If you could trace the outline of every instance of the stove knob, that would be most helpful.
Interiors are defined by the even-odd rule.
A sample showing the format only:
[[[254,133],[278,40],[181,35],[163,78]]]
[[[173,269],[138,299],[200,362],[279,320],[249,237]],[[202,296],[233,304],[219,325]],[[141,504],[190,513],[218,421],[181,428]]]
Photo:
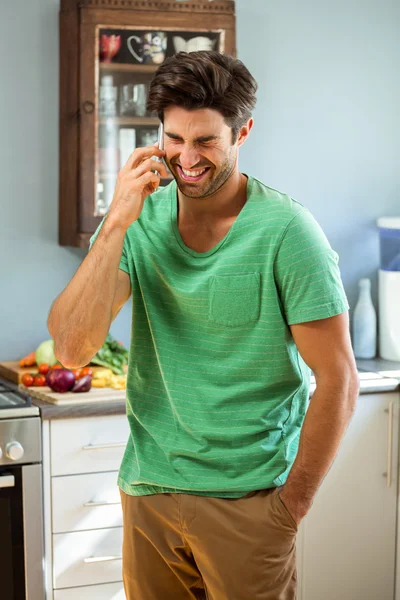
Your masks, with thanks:
[[[14,460],[19,460],[23,457],[24,453],[24,450],[22,446],[19,442],[10,442],[6,447],[6,455],[9,459]]]

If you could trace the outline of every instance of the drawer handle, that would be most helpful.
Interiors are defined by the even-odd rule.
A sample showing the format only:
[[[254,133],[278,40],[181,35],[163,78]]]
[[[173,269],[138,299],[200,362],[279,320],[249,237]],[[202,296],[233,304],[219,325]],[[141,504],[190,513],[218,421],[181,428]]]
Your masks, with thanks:
[[[393,423],[394,409],[393,400],[389,404],[389,408],[384,411],[389,414],[388,425],[388,430],[387,453],[387,471],[383,474],[386,478],[386,482],[387,488],[391,488],[392,464],[392,451],[393,429]]]
[[[88,564],[92,563],[103,562],[113,561],[118,560],[122,560],[122,556],[118,555],[114,556],[110,556],[96,557],[89,557],[84,559],[84,562]]]
[[[104,449],[117,448],[121,448],[126,446],[126,442],[122,443],[123,442],[116,442],[112,443],[102,444],[95,445],[97,444],[93,444],[87,445],[82,447],[82,450],[97,450]]]
[[[15,486],[15,479],[13,475],[7,474],[6,475],[0,476],[0,488],[13,487]]]
[[[100,502],[92,501],[83,504],[84,507],[95,507],[104,506],[119,505],[122,503],[119,501],[98,501]]]

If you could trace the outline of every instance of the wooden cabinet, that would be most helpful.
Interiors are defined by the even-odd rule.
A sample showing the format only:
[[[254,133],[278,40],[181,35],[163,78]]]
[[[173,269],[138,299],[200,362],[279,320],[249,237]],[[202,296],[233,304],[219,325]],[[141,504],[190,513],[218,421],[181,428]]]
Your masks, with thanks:
[[[52,521],[53,533],[58,533],[110,527],[122,526],[122,515],[119,490],[116,485],[116,471],[73,475],[62,477],[52,477]]]
[[[146,101],[149,84],[159,65],[167,58],[182,50],[187,51],[214,49],[227,54],[235,55],[235,20],[233,0],[191,0],[182,2],[175,0],[61,0],[60,17],[60,88],[59,207],[59,241],[61,245],[88,247],[89,239],[108,210],[114,191],[118,171],[135,147],[150,145],[157,141],[158,119],[146,111]]]
[[[322,485],[310,511],[300,526],[297,540],[298,600],[393,600],[395,584],[399,431],[399,392],[360,395],[356,411],[346,433],[337,457]],[[125,415],[62,420],[43,423],[43,457],[44,481],[47,600],[124,600],[121,572],[122,515],[116,481],[124,447],[129,435],[128,422]]]
[[[53,535],[53,561],[54,589],[63,589],[72,587],[115,582],[122,580],[122,527],[101,529]]]
[[[107,584],[81,587],[77,587],[55,591],[54,596],[54,600],[126,600],[126,598],[122,583],[116,583],[112,584]]]
[[[126,415],[66,419],[43,422],[43,480],[44,484],[46,577],[46,600],[112,600],[124,600],[122,577],[122,512],[117,481],[118,472],[129,435],[129,427]]]
[[[387,600],[394,599],[398,465],[399,392],[368,394],[360,396],[355,414],[346,433],[335,462],[325,479],[310,511],[302,524],[303,528],[299,551],[301,558],[301,587],[300,592],[302,600]]]
[[[110,471],[118,471],[129,433],[128,423],[126,417],[103,417],[99,416],[82,419],[67,419],[51,421],[50,433],[51,437],[52,471],[53,476]]]

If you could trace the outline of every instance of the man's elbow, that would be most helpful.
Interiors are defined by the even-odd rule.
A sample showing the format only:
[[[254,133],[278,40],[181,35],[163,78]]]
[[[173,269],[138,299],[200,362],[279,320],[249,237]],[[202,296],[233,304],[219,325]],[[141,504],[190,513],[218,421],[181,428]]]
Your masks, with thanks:
[[[86,366],[97,352],[88,341],[83,334],[74,336],[69,333],[64,337],[56,336],[54,339],[54,353],[57,359],[64,367],[72,369]]]
[[[355,364],[347,363],[334,370],[330,369],[329,372],[316,374],[316,378],[317,388],[324,389],[328,392],[329,396],[333,394],[336,396],[340,396],[343,400],[343,407],[344,405],[351,416],[353,414],[356,408],[360,387],[359,375]]]
[[[79,336],[76,338],[69,333],[65,336],[58,332],[56,328],[51,328],[51,323],[48,323],[48,328],[54,343],[54,354],[58,361],[66,368],[72,369],[86,366],[97,352],[90,345],[82,342],[83,337]]]
[[[96,352],[90,352],[74,351],[65,346],[63,347],[58,346],[55,341],[54,352],[55,356],[60,363],[66,368],[71,369],[75,369],[83,367],[89,364],[95,353]]]
[[[56,335],[52,335],[54,342],[54,354],[57,360],[66,368],[77,368],[77,366],[73,363],[77,361],[71,360],[71,355],[67,352],[64,344],[61,344],[57,336]],[[52,333],[49,327],[50,334]]]
[[[345,403],[350,416],[352,416],[356,408],[358,396],[359,396],[360,384],[359,375],[355,365],[350,364],[342,366],[340,375],[338,375],[338,380]]]

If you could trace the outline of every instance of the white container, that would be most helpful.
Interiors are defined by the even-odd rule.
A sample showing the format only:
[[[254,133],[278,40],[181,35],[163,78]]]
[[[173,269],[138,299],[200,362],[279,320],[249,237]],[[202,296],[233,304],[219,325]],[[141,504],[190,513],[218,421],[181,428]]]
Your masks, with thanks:
[[[371,297],[371,283],[370,279],[364,278],[359,281],[359,289],[360,287],[359,297],[353,315],[353,345],[355,357],[362,359],[369,359],[375,357],[376,353],[377,321],[376,312]]]
[[[400,217],[382,217],[378,219],[377,224],[379,228],[380,246],[379,294],[379,336],[380,356],[387,360],[400,361]]]
[[[113,76],[103,76],[101,79],[101,84],[99,90],[99,116],[117,116],[117,102],[118,90],[117,86],[113,86]]]
[[[119,132],[120,163],[120,168],[122,168],[126,163],[129,157],[136,148],[136,130],[133,128],[121,128]]]
[[[379,270],[379,338],[380,356],[387,360],[400,361],[400,271],[393,271]]]

